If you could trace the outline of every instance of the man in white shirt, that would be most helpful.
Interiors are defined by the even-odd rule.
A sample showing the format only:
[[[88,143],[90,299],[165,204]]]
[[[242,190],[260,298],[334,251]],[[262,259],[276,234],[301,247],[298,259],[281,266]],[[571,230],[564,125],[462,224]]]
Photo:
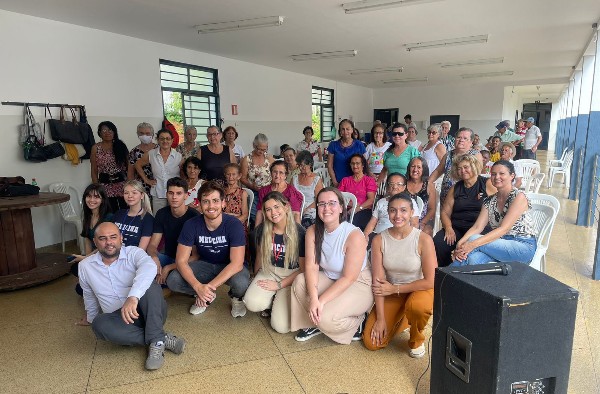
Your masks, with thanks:
[[[98,251],[84,259],[79,265],[79,279],[82,289],[87,318],[97,338],[122,345],[135,346],[149,346],[149,351],[145,366],[149,370],[157,370],[164,364],[164,349],[181,354],[185,347],[185,340],[163,330],[163,326],[167,316],[167,305],[162,294],[161,287],[155,281],[157,267],[153,260],[140,248],[122,246],[122,235],[114,223],[106,222],[99,225],[95,232],[94,241]]]
[[[535,120],[533,117],[529,117],[526,124],[528,128],[525,134],[523,146],[522,157],[524,159],[536,159],[536,152],[538,147],[542,140],[541,130],[535,125]]]

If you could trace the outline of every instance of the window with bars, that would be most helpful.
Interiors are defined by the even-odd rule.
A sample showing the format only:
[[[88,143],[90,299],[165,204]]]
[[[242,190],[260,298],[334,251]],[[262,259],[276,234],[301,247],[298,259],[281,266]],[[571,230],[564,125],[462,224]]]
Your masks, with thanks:
[[[164,114],[170,122],[174,124],[180,136],[180,141],[183,141],[183,129],[189,125],[196,127],[198,131],[197,141],[206,144],[207,140],[205,131],[208,126],[215,125],[220,126],[218,76],[218,70],[165,60],[160,59],[160,72]]]
[[[314,137],[317,141],[324,142],[328,142],[336,138],[334,127],[334,90],[316,86],[312,86],[312,125],[314,132]]]

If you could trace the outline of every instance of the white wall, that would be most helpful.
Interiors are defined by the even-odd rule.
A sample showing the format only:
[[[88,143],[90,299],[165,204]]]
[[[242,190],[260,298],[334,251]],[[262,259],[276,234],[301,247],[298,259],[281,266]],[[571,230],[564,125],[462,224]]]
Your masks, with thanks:
[[[408,113],[412,114],[413,121],[419,125],[429,121],[430,115],[460,115],[460,127],[471,127],[483,139],[491,135],[496,131],[495,126],[502,119],[504,95],[504,84],[492,83],[482,83],[465,86],[440,86],[406,87],[375,89],[373,93],[373,108],[399,108],[400,117]],[[417,136],[422,141],[426,141],[426,134],[421,130]]]
[[[19,101],[85,104],[93,129],[101,120],[111,120],[117,125],[121,139],[131,148],[137,144],[135,126],[144,120],[158,127],[162,118],[162,103],[160,87],[159,58],[218,69],[220,85],[221,115],[225,120],[225,125],[236,124],[240,135],[238,142],[249,152],[253,137],[259,130],[269,135],[271,152],[282,143],[297,143],[301,138],[301,129],[311,121],[311,86],[317,85],[336,89],[336,117],[352,115],[358,125],[370,125],[372,116],[372,93],[370,89],[252,64],[194,51],[87,28],[4,11],[0,11],[0,46],[4,55],[0,67],[1,101]],[[23,161],[17,138],[17,129],[22,120],[20,107],[0,106],[0,121],[3,126],[4,138],[0,150],[1,176],[21,175],[28,179],[35,177],[44,189],[49,183],[64,181],[73,183],[80,191],[90,182],[89,161],[74,167],[58,158],[41,165]],[[59,221],[54,206],[33,209],[36,247],[40,247],[60,242]],[[43,120],[43,110],[38,108],[33,111],[40,124]],[[238,104],[239,116],[231,116],[231,104]]]

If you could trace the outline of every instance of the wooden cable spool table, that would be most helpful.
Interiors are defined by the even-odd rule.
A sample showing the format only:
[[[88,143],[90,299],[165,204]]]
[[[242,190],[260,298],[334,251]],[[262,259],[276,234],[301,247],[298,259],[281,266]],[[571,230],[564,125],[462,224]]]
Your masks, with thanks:
[[[65,255],[60,253],[36,253],[31,208],[44,206],[66,202],[71,198],[68,194],[58,193],[40,192],[39,195],[31,196],[7,197],[0,197],[0,291],[14,290],[32,286],[52,280],[67,273],[70,266],[66,261]]]

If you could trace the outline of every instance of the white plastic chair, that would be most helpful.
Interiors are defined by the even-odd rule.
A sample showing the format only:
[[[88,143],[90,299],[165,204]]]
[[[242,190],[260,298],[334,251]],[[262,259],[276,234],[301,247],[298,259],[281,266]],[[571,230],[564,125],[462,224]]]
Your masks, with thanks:
[[[379,198],[386,196],[387,186],[387,175],[386,177],[381,184],[378,185],[378,188],[376,194],[376,199]]]
[[[320,168],[326,168],[325,163],[320,161],[314,161],[313,166],[313,171]]]
[[[70,200],[59,204],[57,206],[62,218],[61,227],[61,237],[62,251],[65,252],[65,224],[70,223],[76,226],[77,233],[76,237],[78,245],[82,255],[85,255],[85,250],[84,241],[80,234],[82,233],[82,213],[81,198],[79,192],[71,185],[63,183],[54,183],[49,185],[49,191],[55,193],[62,193],[70,195]]]
[[[525,189],[526,186],[530,180],[535,174],[540,173],[540,165],[537,160],[529,159],[523,159],[514,161],[515,168],[520,168],[522,175],[522,184],[521,189]]]
[[[344,198],[345,207],[348,207],[352,202],[352,207],[351,207],[348,221],[352,224],[357,205],[358,205],[356,196],[353,194],[349,192],[341,192]]]
[[[525,193],[538,193],[542,183],[545,177],[545,173],[539,172],[529,179],[527,183],[524,188]]]
[[[544,194],[532,193],[528,193],[527,196],[532,206],[530,213],[533,218],[533,222],[537,240],[537,249],[531,262],[530,266],[542,272],[545,272],[546,261],[545,256],[557,216],[560,209],[560,202],[553,196]]]
[[[566,148],[563,152],[560,159],[553,159],[548,161],[548,167],[561,167],[563,164],[567,154],[571,149]]]
[[[331,186],[331,179],[327,169],[327,168],[322,167],[324,168],[319,168],[315,170],[314,169],[314,173],[320,176],[322,180],[324,187],[327,187]]]
[[[548,188],[552,187],[553,181],[554,176],[558,174],[563,174],[564,178],[564,183],[568,189],[570,185],[570,170],[573,159],[574,154],[574,150],[569,150],[565,156],[564,161],[560,167],[550,167],[548,177]]]
[[[419,209],[419,212],[422,212],[424,207],[424,203],[421,197],[420,196],[416,196],[416,202]]]
[[[302,201],[301,208],[299,213],[300,215],[300,219],[302,219],[303,213],[305,208],[306,200],[306,195],[305,197],[304,193],[300,192],[300,193],[302,196]]]
[[[248,196],[247,201],[248,199],[248,211],[247,226],[251,225],[250,224],[250,211],[253,204],[254,198],[254,193],[251,189],[244,187],[241,188],[245,191],[247,191],[246,192]]]
[[[440,215],[441,209],[440,197],[442,181],[442,178],[440,178],[434,182],[434,184],[436,192],[436,211],[435,215],[434,224],[433,234],[435,235],[442,227]]]

